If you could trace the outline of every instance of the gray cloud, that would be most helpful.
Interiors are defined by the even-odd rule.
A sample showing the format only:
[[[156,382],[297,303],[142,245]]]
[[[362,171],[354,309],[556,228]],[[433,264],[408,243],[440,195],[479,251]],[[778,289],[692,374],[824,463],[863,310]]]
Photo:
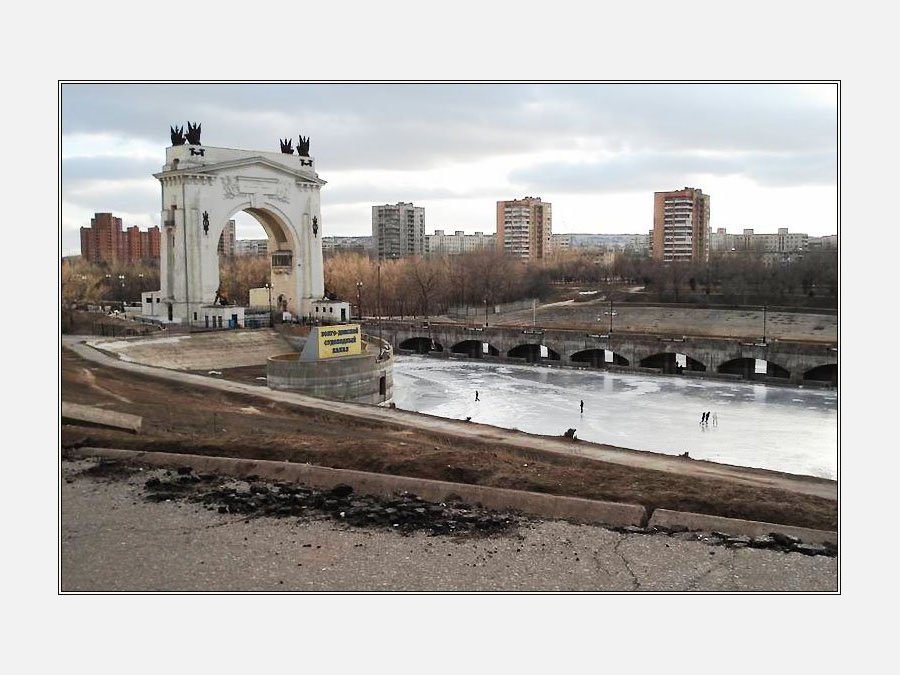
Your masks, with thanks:
[[[380,185],[375,171],[388,170],[413,173],[442,166],[539,151],[561,159],[530,166],[512,166],[508,174],[516,194],[646,192],[687,184],[687,175],[743,176],[766,188],[836,184],[837,132],[836,84],[814,85],[835,91],[835,104],[823,104],[823,96],[810,96],[800,87],[786,84],[576,83],[316,83],[182,83],[62,83],[61,88],[61,144],[68,158],[59,164],[62,202],[90,212],[105,211],[152,215],[155,225],[160,189],[152,174],[163,167],[170,126],[201,122],[203,145],[278,151],[280,138],[308,135],[323,179],[329,182],[322,195],[329,205],[483,198],[492,200],[512,198],[506,185],[482,184],[474,191],[459,191],[452,185],[411,185],[402,191]],[[158,159],[128,157],[74,157],[74,135],[102,133],[120,141],[113,146],[158,148]],[[372,172],[373,180],[338,184],[328,175],[345,171]],[[597,159],[580,164],[566,161],[570,151],[588,151]]]
[[[62,160],[61,169],[64,179],[65,187],[80,184],[93,180],[122,180],[145,179],[152,185],[159,186],[152,174],[161,171],[165,160],[164,151],[158,161],[139,158],[129,158],[120,156],[76,157]]]
[[[833,185],[836,179],[836,157],[828,153],[738,153],[730,155],[705,156],[693,153],[637,153],[612,157],[608,159],[589,163],[548,162],[510,172],[509,180],[524,190],[570,193],[651,192],[680,186],[693,176],[710,175],[722,177],[741,176],[767,187],[789,187],[823,185]]]
[[[80,131],[111,132],[167,146],[169,125],[202,122],[204,144],[278,150],[279,138],[310,135],[313,155],[327,157],[332,168],[425,168],[444,161],[464,161],[491,154],[576,147],[586,139],[596,139],[610,148],[677,150],[825,151],[836,146],[836,110],[803,99],[790,86],[766,84],[426,84],[67,84],[62,89],[62,135]]]

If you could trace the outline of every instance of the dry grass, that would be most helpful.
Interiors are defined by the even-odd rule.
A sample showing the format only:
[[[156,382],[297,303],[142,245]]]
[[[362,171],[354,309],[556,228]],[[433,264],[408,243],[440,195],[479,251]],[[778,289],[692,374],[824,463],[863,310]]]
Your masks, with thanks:
[[[483,442],[464,442],[439,433],[418,431],[371,420],[359,420],[332,413],[265,401],[249,396],[191,387],[131,374],[83,361],[67,349],[62,352],[62,388],[64,401],[93,405],[141,416],[145,420],[140,436],[111,430],[64,426],[61,431],[63,447],[77,445],[310,463],[326,466],[644,505],[647,509],[664,508],[821,529],[837,530],[837,505],[834,501],[772,489],[752,488],[725,480],[702,479],[539,451]],[[254,378],[255,371],[245,369],[240,376]]]

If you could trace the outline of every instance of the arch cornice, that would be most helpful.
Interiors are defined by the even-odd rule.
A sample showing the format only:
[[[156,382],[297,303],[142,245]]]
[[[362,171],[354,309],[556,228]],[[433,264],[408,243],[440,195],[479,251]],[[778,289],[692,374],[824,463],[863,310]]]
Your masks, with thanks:
[[[195,173],[175,172],[166,172],[168,173],[156,174],[153,175],[162,183],[171,185],[190,184],[212,185],[216,178],[215,176]]]
[[[298,184],[307,184],[315,186],[324,186],[327,182],[304,170],[287,167],[282,164],[272,161],[264,156],[250,156],[230,161],[220,162],[190,169],[190,174],[216,174],[231,173],[244,168],[252,168],[256,171],[261,167],[266,167],[277,173],[281,174],[287,177],[293,177]],[[168,173],[182,173],[186,170],[176,170]]]

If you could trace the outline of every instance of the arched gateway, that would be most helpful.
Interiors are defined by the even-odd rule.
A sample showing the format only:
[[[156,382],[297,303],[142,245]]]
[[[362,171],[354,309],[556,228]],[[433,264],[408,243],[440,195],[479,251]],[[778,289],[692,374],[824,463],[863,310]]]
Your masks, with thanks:
[[[171,128],[172,145],[166,149],[166,162],[161,172],[154,174],[162,186],[160,274],[160,301],[165,304],[169,321],[193,324],[201,321],[201,308],[216,303],[219,287],[218,243],[224,229],[236,213],[243,211],[253,215],[268,234],[271,267],[272,297],[283,300],[280,308],[300,317],[311,316],[315,302],[324,298],[324,280],[321,236],[320,189],[325,183],[315,172],[315,160],[308,156],[308,139],[301,138],[295,155],[290,141],[281,141],[282,152],[264,152],[202,146],[199,139],[201,126],[188,123],[189,131],[186,138],[180,129]]]

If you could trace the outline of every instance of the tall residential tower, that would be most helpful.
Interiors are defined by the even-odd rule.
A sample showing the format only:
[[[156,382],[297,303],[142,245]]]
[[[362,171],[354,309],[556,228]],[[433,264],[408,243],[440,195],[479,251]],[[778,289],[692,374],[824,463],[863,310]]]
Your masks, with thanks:
[[[651,246],[653,258],[664,262],[681,261],[694,261],[703,262],[708,260],[709,245],[710,197],[699,189],[686,187],[681,190],[654,193],[654,216]]]
[[[526,197],[522,199],[497,202],[496,228],[496,249],[514,257],[525,260],[542,260],[549,254],[552,229],[552,204],[543,202],[538,198]]]
[[[411,203],[399,202],[395,205],[372,206],[372,233],[373,243],[379,259],[394,259],[414,255],[425,255],[425,207],[416,207]]]

